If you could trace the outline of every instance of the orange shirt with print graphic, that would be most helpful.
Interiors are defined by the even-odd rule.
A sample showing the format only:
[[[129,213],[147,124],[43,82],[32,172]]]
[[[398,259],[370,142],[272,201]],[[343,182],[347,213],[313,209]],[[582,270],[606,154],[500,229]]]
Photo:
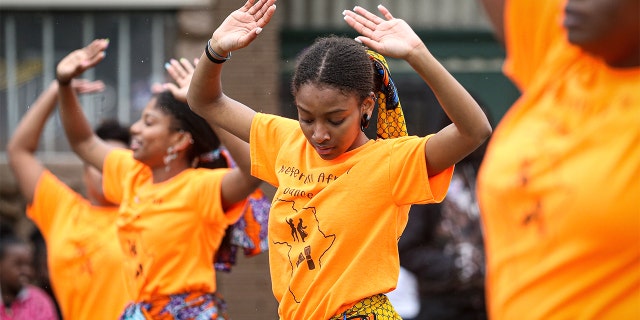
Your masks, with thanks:
[[[107,156],[103,170],[103,188],[107,199],[120,204],[120,214],[117,222],[119,239],[125,258],[124,272],[128,289],[134,301],[141,302],[168,295],[189,292],[207,293],[216,291],[215,274],[213,263],[214,254],[221,242],[227,227],[238,219],[240,210],[235,210],[236,206],[242,208],[243,202],[236,205],[229,215],[225,215],[221,205],[221,180],[230,169],[187,169],[171,179],[161,183],[153,184],[150,168],[134,159],[130,150],[114,150]]]
[[[487,255],[487,294],[489,312],[492,319],[640,319],[640,131],[640,68],[612,69],[602,61],[586,54],[568,43],[561,25],[564,1],[509,1],[506,8],[505,21],[507,57],[505,71],[524,93],[508,112],[494,132],[479,174],[478,185],[479,202],[484,223]]]
[[[32,203],[27,209],[27,215],[37,225],[47,243],[48,267],[52,288],[64,319],[72,320],[93,319],[113,320],[119,317],[129,299],[126,293],[122,269],[123,256],[116,234],[116,221],[118,209],[92,206],[88,201],[60,181],[46,169],[39,178]]]
[[[427,138],[409,137],[371,141],[330,161],[322,160],[305,138],[297,121],[276,116],[258,113],[252,123],[250,140],[252,168],[252,174],[277,187],[269,217],[269,258],[273,292],[279,303],[279,315],[281,319],[327,319],[347,309],[363,298],[390,291],[396,287],[399,271],[397,242],[407,224],[409,205],[416,203],[430,203],[442,201],[448,189],[453,167],[436,176],[428,178],[424,147]]]

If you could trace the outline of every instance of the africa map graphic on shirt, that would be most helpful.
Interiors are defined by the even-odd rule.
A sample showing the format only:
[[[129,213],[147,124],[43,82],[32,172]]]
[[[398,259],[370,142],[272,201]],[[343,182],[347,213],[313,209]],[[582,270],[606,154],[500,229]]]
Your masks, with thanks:
[[[276,201],[286,202],[291,205],[291,212],[286,216],[284,221],[277,223],[285,223],[290,226],[291,231],[290,236],[280,241],[273,241],[274,245],[288,246],[288,258],[291,268],[291,275],[293,278],[294,273],[303,275],[309,272],[322,268],[322,258],[327,251],[331,248],[336,238],[336,234],[328,234],[322,230],[316,214],[316,207],[307,207],[297,208],[295,201],[277,199]],[[306,285],[295,285],[306,283],[303,281],[290,281],[290,285],[289,290],[296,302],[300,304],[300,299],[307,290]],[[309,240],[313,238],[313,243]]]

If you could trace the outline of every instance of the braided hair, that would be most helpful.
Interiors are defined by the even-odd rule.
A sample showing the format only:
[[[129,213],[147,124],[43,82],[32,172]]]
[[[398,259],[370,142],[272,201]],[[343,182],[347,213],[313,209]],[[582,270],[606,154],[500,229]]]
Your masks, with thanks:
[[[196,159],[201,159],[201,156],[214,152],[220,148],[220,140],[208,123],[201,117],[192,111],[186,103],[177,100],[170,91],[166,90],[157,95],[156,107],[164,113],[172,117],[172,127],[190,133],[193,140],[193,144],[187,151],[187,158],[192,163],[197,163],[197,167],[208,168],[224,168],[229,167],[224,157],[209,157],[209,161],[196,161]]]
[[[292,80],[291,91],[294,97],[302,85],[311,84],[335,88],[346,94],[356,94],[363,101],[374,89],[374,70],[372,62],[368,55],[364,46],[350,38],[334,36],[320,37],[309,47],[302,52],[298,58],[298,63]]]

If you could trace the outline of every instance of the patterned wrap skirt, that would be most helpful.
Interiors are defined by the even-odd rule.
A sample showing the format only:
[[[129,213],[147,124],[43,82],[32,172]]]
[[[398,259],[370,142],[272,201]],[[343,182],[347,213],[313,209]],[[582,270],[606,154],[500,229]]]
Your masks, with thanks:
[[[151,301],[147,301],[129,304],[121,316],[120,320],[204,320],[229,320],[226,310],[226,305],[221,296],[216,293],[184,293],[160,297],[156,298]]]
[[[385,294],[378,294],[361,300],[349,309],[338,315],[333,316],[330,320],[403,320],[398,314]]]

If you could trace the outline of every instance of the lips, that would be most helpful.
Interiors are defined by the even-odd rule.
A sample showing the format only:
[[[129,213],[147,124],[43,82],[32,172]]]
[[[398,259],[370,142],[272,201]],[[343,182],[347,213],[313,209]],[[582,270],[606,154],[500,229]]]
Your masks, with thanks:
[[[333,150],[335,148],[331,147],[323,146],[319,146],[315,145],[314,147],[318,154],[322,156],[322,155],[326,155],[330,154]]]
[[[130,144],[130,149],[134,151],[140,148],[141,147],[141,143],[140,140],[132,138]]]

